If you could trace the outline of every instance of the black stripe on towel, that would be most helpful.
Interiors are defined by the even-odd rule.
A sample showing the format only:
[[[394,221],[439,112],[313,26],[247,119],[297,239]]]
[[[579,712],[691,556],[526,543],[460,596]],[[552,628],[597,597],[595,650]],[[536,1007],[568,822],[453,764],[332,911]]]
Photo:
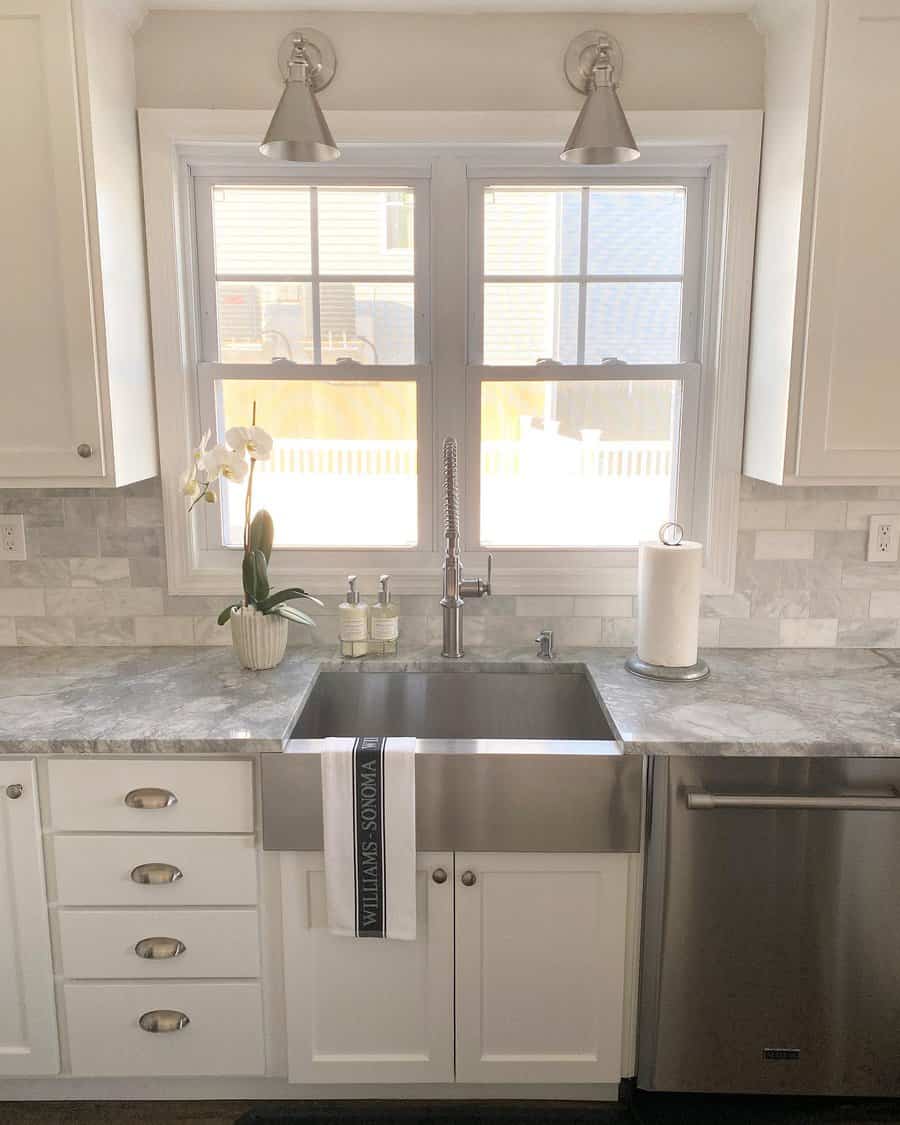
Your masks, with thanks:
[[[384,842],[384,738],[364,737],[355,739],[353,753],[353,785],[355,840],[356,936],[381,938],[385,937],[386,901],[385,891],[386,873],[386,860]]]

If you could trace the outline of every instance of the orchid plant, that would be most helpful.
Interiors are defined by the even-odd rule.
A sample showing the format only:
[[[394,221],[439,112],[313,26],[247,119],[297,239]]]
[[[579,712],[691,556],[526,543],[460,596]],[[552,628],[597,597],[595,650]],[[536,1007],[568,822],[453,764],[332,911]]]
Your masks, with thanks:
[[[218,617],[218,625],[225,625],[236,611],[252,609],[265,615],[275,614],[289,621],[315,627],[314,620],[288,602],[306,599],[322,605],[319,600],[299,587],[291,587],[273,592],[270,588],[268,569],[274,538],[274,523],[268,511],[261,509],[253,515],[252,500],[254,473],[257,462],[271,458],[274,443],[270,434],[256,424],[256,406],[254,402],[252,426],[234,427],[226,432],[224,442],[210,447],[211,432],[207,431],[193,452],[191,465],[181,478],[181,490],[190,501],[188,513],[200,502],[215,503],[217,496],[217,482],[222,479],[239,485],[246,481],[242,574],[244,595],[242,600],[229,603]]]

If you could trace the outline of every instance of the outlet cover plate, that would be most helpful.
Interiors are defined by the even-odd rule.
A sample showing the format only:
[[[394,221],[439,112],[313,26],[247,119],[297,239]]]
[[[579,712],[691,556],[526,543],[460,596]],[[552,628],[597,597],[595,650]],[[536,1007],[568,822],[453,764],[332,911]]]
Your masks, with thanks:
[[[23,515],[1,514],[0,519],[0,561],[25,561],[27,557]]]
[[[900,513],[882,515],[872,515],[870,519],[867,555],[867,561],[874,562],[897,563],[900,559]]]

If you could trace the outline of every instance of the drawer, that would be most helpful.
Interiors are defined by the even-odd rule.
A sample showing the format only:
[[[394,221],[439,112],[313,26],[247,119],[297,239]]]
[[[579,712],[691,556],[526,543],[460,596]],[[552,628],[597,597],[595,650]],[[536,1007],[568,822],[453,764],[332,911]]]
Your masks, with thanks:
[[[157,757],[152,759],[106,760],[53,760],[48,763],[51,823],[54,831],[133,832],[252,832],[254,828],[253,763],[249,761],[180,761],[171,757]],[[124,800],[132,792],[148,789],[165,791],[175,798],[174,803],[160,807],[131,808]],[[142,798],[138,794],[131,801],[139,804]]]
[[[63,975],[68,978],[97,979],[133,979],[258,977],[260,972],[258,914],[253,910],[60,910],[58,916]],[[137,943],[153,938],[167,938],[184,948],[174,956],[150,958],[139,956],[135,950]],[[154,947],[160,952],[166,951],[166,946],[158,944]]]
[[[154,907],[255,905],[257,900],[256,840],[251,836],[219,836],[128,835],[124,836],[56,836],[54,840],[57,892],[57,902],[64,906],[149,906]],[[172,883],[139,884],[130,877],[134,868],[149,863],[172,864],[183,876]]]
[[[265,1070],[261,992],[258,983],[241,982],[211,983],[142,983],[89,984],[67,983],[64,987],[71,1071],[74,1076],[262,1075]],[[143,1029],[139,1022],[143,1014],[162,1010],[183,1013],[190,1020],[182,1029],[154,1033]]]

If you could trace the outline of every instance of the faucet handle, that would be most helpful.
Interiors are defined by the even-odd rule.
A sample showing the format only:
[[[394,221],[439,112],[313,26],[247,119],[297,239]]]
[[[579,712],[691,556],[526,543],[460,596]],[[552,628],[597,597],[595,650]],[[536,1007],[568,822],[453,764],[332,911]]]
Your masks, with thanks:
[[[543,629],[535,639],[535,642],[538,646],[538,657],[544,659],[553,659],[554,654],[553,649],[553,629]]]
[[[493,555],[489,553],[487,565],[487,575],[485,579],[480,578],[468,579],[461,581],[459,587],[459,592],[462,597],[477,598],[491,595],[492,587]]]

